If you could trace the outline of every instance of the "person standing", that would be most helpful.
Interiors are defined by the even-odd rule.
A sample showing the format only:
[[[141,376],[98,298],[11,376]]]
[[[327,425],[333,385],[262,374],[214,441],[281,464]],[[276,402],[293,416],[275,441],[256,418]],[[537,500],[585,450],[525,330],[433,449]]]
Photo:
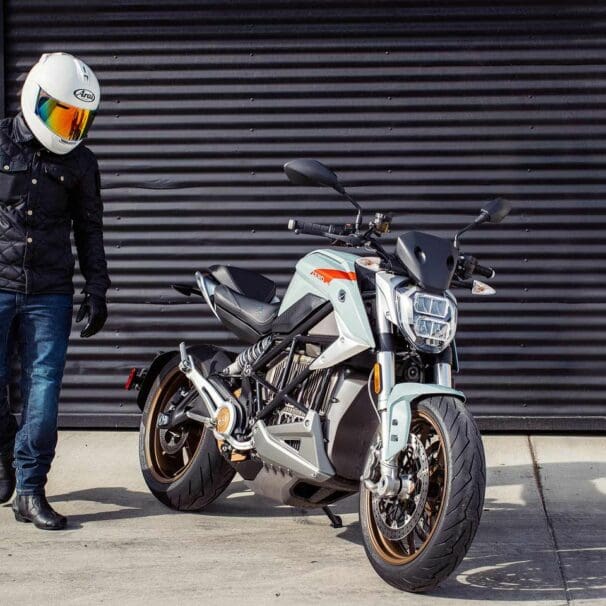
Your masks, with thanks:
[[[93,71],[81,60],[66,53],[47,53],[28,72],[21,94],[21,111],[17,116],[0,121],[0,503],[8,501],[16,490],[12,506],[16,521],[31,522],[39,528],[53,530],[65,528],[67,520],[50,506],[45,496],[45,486],[57,443],[58,404],[72,319],[74,258],[70,238],[72,228],[80,269],[85,281],[84,298],[75,321],[87,320],[80,336],[87,339],[102,329],[107,317],[106,292],[110,285],[103,243],[102,207],[98,163],[93,153],[82,144],[99,106],[100,88]],[[10,364],[12,326],[16,329],[21,371],[22,414],[19,426],[9,410],[7,398]]]

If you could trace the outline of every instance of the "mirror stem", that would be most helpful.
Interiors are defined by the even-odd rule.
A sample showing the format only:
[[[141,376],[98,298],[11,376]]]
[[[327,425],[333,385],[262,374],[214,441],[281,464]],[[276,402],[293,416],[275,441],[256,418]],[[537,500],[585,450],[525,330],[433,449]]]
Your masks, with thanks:
[[[480,224],[486,222],[490,217],[488,213],[483,210],[479,216],[471,223],[459,231],[455,236],[453,243],[454,247],[458,249],[459,240],[462,235],[466,232]]]
[[[344,190],[341,192],[345,196],[350,203],[358,210],[356,218],[355,223],[356,232],[358,230],[361,224],[362,220],[362,210],[361,206],[357,203],[351,195]]]

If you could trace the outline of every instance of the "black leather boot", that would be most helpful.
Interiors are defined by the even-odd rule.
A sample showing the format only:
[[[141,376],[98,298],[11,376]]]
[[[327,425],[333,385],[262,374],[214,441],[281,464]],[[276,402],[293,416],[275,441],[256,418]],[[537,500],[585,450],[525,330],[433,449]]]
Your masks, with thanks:
[[[48,502],[44,494],[37,494],[35,495],[17,495],[13,502],[12,507],[16,520],[20,522],[32,522],[37,528],[45,530],[61,530],[65,528],[67,524],[67,519],[63,516],[54,511]]]
[[[12,453],[9,455],[0,455],[0,504],[8,501],[11,497],[15,489],[15,471],[12,465],[13,459]]]

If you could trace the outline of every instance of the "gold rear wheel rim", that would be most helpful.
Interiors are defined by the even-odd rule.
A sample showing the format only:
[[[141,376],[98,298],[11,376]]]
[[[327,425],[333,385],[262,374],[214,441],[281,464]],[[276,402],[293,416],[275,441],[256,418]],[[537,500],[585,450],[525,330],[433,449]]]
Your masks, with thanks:
[[[145,446],[145,454],[148,468],[156,481],[163,483],[173,483],[186,473],[195,459],[204,434],[204,427],[193,424],[187,428],[183,428],[182,431],[187,431],[187,437],[182,447],[174,454],[169,455],[163,451],[160,436],[160,432],[157,426],[158,415],[166,410],[171,400],[178,390],[191,388],[191,384],[179,369],[175,368],[162,381],[155,394],[149,410],[146,423]]]

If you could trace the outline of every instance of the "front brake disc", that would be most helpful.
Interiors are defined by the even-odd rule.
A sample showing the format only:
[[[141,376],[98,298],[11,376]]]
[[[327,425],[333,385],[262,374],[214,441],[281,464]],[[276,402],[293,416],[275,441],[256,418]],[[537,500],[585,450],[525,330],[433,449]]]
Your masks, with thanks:
[[[427,497],[429,484],[429,463],[425,449],[421,441],[414,433],[410,435],[411,456],[407,457],[406,463],[401,471],[400,475],[409,475],[415,483],[414,491],[404,501],[399,497],[382,498],[376,495],[372,495],[372,509],[374,519],[381,533],[390,540],[401,541],[412,531],[419,521],[423,513]]]

